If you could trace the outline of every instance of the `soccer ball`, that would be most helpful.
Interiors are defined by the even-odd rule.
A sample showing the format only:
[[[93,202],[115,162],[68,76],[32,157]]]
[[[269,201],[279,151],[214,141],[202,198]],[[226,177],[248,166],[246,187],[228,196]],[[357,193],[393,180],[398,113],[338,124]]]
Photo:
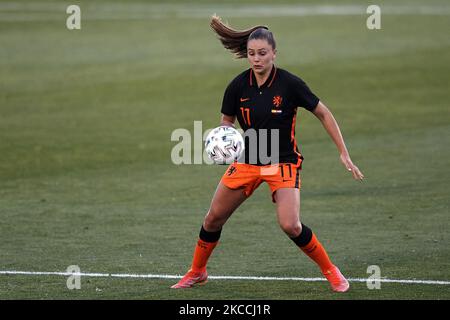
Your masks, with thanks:
[[[238,159],[242,154],[245,148],[244,143],[243,137],[237,130],[232,127],[226,126],[221,126],[211,130],[211,131],[206,138],[205,143],[205,150],[209,158],[216,164],[229,164]]]

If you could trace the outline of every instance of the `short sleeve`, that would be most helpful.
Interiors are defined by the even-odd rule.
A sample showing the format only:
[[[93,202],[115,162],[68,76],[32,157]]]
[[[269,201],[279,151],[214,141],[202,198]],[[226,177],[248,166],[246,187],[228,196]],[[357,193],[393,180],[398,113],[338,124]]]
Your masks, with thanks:
[[[302,107],[312,112],[318,104],[320,99],[314,94],[303,80],[296,76],[292,76],[291,87],[293,99],[296,106]]]
[[[226,115],[230,116],[234,116],[237,114],[238,102],[237,104],[238,98],[238,84],[235,78],[228,86],[225,91],[222,104],[221,112]]]

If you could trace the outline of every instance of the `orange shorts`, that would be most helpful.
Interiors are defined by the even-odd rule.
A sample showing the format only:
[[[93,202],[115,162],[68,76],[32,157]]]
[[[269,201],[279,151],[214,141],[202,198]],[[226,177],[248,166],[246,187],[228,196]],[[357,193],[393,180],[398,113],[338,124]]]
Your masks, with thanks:
[[[301,161],[297,164],[285,163],[261,166],[235,162],[230,165],[220,181],[230,189],[238,189],[242,188],[245,195],[248,197],[254,192],[262,182],[266,182],[270,187],[272,194],[272,201],[275,202],[274,195],[275,191],[281,188],[296,188],[300,189],[301,183],[300,177]]]

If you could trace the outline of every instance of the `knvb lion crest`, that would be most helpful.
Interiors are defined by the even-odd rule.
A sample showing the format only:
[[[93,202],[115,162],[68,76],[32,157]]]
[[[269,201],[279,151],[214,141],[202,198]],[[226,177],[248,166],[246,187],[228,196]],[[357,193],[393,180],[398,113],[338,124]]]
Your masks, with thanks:
[[[283,99],[280,95],[277,95],[273,97],[273,109],[270,111],[274,114],[280,114],[282,113],[282,109],[280,109],[280,107],[282,103]]]
[[[273,99],[273,105],[277,108],[279,108],[281,106],[283,98],[281,96],[277,95],[278,96],[274,96]]]

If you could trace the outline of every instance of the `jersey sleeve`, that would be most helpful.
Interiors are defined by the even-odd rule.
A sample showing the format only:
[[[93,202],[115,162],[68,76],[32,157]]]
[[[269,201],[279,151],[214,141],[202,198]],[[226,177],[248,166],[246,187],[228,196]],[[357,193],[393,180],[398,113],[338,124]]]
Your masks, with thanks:
[[[291,87],[294,103],[298,106],[302,107],[312,112],[318,104],[320,99],[314,94],[303,80],[296,76],[292,76]]]
[[[238,92],[239,90],[238,83],[235,78],[228,86],[225,91],[222,103],[221,113],[222,113],[229,116],[234,116],[237,114],[238,102]]]

